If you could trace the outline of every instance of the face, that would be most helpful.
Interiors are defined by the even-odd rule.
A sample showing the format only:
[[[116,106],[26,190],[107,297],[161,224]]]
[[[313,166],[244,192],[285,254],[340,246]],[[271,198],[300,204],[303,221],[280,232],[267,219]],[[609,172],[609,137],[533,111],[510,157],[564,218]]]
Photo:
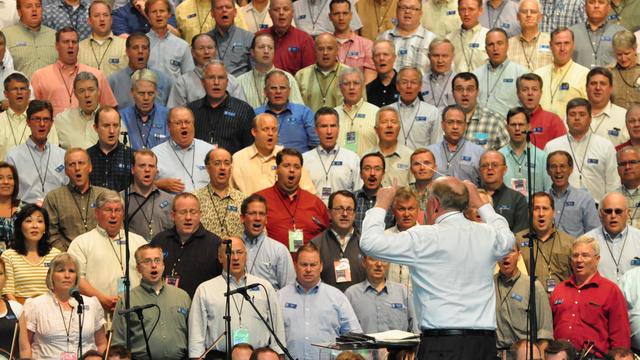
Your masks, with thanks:
[[[486,47],[486,51],[488,55],[490,60],[494,65],[501,64],[507,59],[508,43],[508,39],[499,31],[493,31],[487,34],[485,43]]]
[[[502,275],[511,276],[516,271],[517,267],[517,263],[519,256],[518,250],[514,247],[502,260],[498,261],[499,270]]]
[[[375,281],[383,281],[388,270],[389,266],[388,262],[373,258],[369,256],[365,256],[363,260],[363,264],[365,268],[367,275],[367,279]]]
[[[603,106],[609,102],[612,91],[612,87],[611,84],[606,76],[597,74],[591,77],[587,84],[587,93],[589,101],[594,105],[598,105]]]
[[[55,45],[58,55],[59,60],[63,63],[67,65],[71,65],[76,64],[79,47],[78,36],[76,32],[64,32],[60,34],[59,41]]]
[[[480,164],[480,173],[481,179],[484,184],[492,186],[496,186],[502,184],[504,175],[507,169],[505,163],[503,159],[498,152],[492,151],[486,153],[481,157]]]
[[[410,228],[416,225],[419,210],[419,206],[417,201],[415,197],[405,200],[395,200],[392,209],[397,225],[400,230],[405,230]]]
[[[466,80],[459,78],[455,80],[453,87],[453,95],[455,102],[467,112],[472,111],[476,107],[477,103],[478,89],[474,80],[472,79]]]
[[[138,70],[146,68],[150,52],[148,39],[142,38],[136,38],[130,41],[130,47],[126,48],[126,54],[129,60],[129,66],[134,70]]]
[[[157,249],[145,249],[140,251],[138,255],[138,263],[136,269],[141,275],[143,281],[147,283],[156,285],[162,283],[162,277],[165,266],[164,264],[162,250],[155,248]]]
[[[132,173],[134,180],[134,182],[140,186],[147,188],[152,186],[156,176],[157,172],[157,166],[155,158],[153,156],[145,154],[136,154],[135,157],[135,163],[132,168]]]
[[[76,285],[77,271],[73,262],[68,262],[68,263],[60,265],[54,269],[51,279],[54,290],[62,292],[67,291]]]
[[[434,170],[437,170],[437,166],[434,159],[433,154],[426,152],[414,155],[411,159],[411,166],[410,170],[413,175],[417,181],[429,181],[433,178]]]
[[[614,52],[616,59],[618,65],[625,69],[637,64],[637,52],[635,48],[621,48],[623,49],[614,48]]]
[[[520,144],[526,141],[526,132],[529,131],[529,124],[527,121],[526,115],[522,113],[518,113],[509,119],[507,128],[511,141],[515,143]]]
[[[27,123],[31,131],[31,136],[34,142],[38,143],[42,143],[46,142],[49,133],[53,123],[53,119],[51,114],[48,110],[44,109],[40,111],[33,114],[30,118]]]
[[[594,24],[599,24],[606,21],[608,15],[611,9],[609,1],[605,0],[586,0],[585,5],[585,10],[589,21]]]
[[[325,148],[334,148],[337,143],[337,139],[339,132],[339,128],[338,119],[333,115],[321,115],[318,119],[316,127],[316,131],[320,140],[320,144]]]
[[[607,196],[602,203],[599,212],[602,223],[606,231],[613,235],[616,235],[620,233],[625,229],[628,218],[629,218],[628,203],[625,197],[620,194],[614,193],[614,194]]]
[[[228,77],[227,73],[225,69],[222,65],[216,64],[205,66],[204,73],[204,77],[202,80],[203,86],[207,94],[211,99],[215,100],[219,100],[223,99],[226,94],[227,87],[228,83]]]
[[[388,43],[382,42],[374,45],[373,52],[373,59],[375,67],[377,72],[381,74],[386,74],[393,71],[393,67],[396,59],[396,55],[392,48]]]
[[[331,224],[333,229],[345,231],[349,231],[353,228],[353,224],[355,219],[355,205],[353,200],[349,197],[340,195],[336,195],[333,200],[332,205],[332,209],[330,209]]]
[[[220,148],[212,151],[207,169],[211,183],[218,187],[224,187],[228,186],[232,168],[232,158],[230,153],[224,149]]]
[[[542,18],[542,14],[536,1],[529,0],[525,0],[520,2],[519,10],[517,16],[519,22],[522,28],[529,29],[534,28],[538,28],[538,25]]]
[[[30,242],[35,243],[39,242],[43,235],[45,231],[45,220],[43,214],[39,211],[35,211],[22,222],[21,229],[24,236],[25,242]]]
[[[247,259],[247,254],[246,249],[244,243],[240,238],[235,237],[230,239],[232,240],[231,247],[231,259],[230,270],[229,274],[234,277],[238,278],[244,276],[245,272],[245,268]],[[227,269],[227,257],[225,253],[225,246],[221,246],[218,253],[218,260],[222,265],[223,269]]]
[[[240,216],[244,226],[245,232],[249,237],[254,238],[262,234],[266,226],[267,222],[267,209],[266,204],[258,201],[254,201],[248,204],[246,214]]]
[[[376,132],[380,141],[392,142],[396,141],[400,131],[400,123],[397,114],[393,112],[389,111],[385,111],[380,113],[378,121],[375,127]]]
[[[201,67],[202,66],[211,60],[215,58],[216,54],[215,42],[213,40],[210,36],[200,36],[194,41],[194,46],[191,51],[194,59],[197,66]]]
[[[577,277],[586,278],[592,275],[597,271],[597,267],[599,262],[600,256],[595,254],[593,247],[589,244],[579,243],[573,247],[571,262],[574,274]]]
[[[40,0],[19,0],[18,2],[20,6],[17,10],[21,22],[25,24],[28,28],[36,28],[40,26],[42,18],[42,8]]]
[[[24,109],[28,106],[30,95],[30,91],[29,84],[11,80],[8,84],[7,90],[4,90],[4,94],[6,98],[9,102],[10,107],[14,109]]]
[[[269,14],[272,20],[274,28],[278,31],[282,32],[287,30],[291,26],[293,17],[293,8],[291,0],[272,0],[270,4],[269,10]]]
[[[569,132],[574,136],[579,135],[579,136],[584,135],[590,130],[591,116],[586,106],[578,106],[571,109],[567,112],[567,119],[566,119]]]
[[[329,69],[336,65],[337,61],[338,48],[336,39],[333,36],[325,34],[320,34],[316,39],[314,50],[317,66],[323,69]]]
[[[517,91],[517,96],[524,108],[531,111],[537,108],[540,103],[541,96],[542,94],[542,90],[539,82],[534,80],[526,80],[522,79],[520,85]]]
[[[357,103],[362,97],[364,86],[363,82],[359,74],[351,73],[344,76],[340,85],[340,90],[344,97],[345,104],[353,105]]]
[[[98,87],[95,81],[91,80],[82,80],[77,82],[74,91],[76,98],[78,99],[80,108],[86,113],[93,113],[97,108],[99,104],[99,95]]]
[[[251,49],[251,54],[256,63],[264,65],[270,67],[273,63],[275,52],[275,46],[274,42],[272,38],[268,36],[261,36],[256,39],[254,49]]]
[[[534,221],[533,226],[535,231],[542,232],[548,231],[553,228],[554,220],[554,210],[551,205],[551,202],[549,198],[545,196],[535,196],[533,204],[533,213]]]
[[[420,75],[417,71],[411,70],[404,70],[399,73],[397,77],[396,88],[400,95],[401,100],[407,103],[411,103],[417,98],[422,86],[422,80]]]
[[[451,70],[454,56],[454,49],[452,45],[448,43],[442,43],[434,47],[429,53],[429,58],[432,72],[437,73],[445,73]]]
[[[250,349],[246,348],[236,348],[232,350],[232,360],[250,360],[250,359],[252,352]]]
[[[341,33],[348,32],[350,28],[350,24],[352,17],[352,13],[350,9],[350,5],[347,3],[338,3],[331,6],[329,18],[333,25],[336,32]]]
[[[570,31],[564,31],[555,35],[554,39],[551,39],[550,46],[553,56],[555,65],[561,66],[567,63],[571,58],[573,52],[574,46],[574,41]]]
[[[310,288],[316,285],[320,280],[320,276],[323,267],[321,262],[319,253],[314,251],[302,251],[299,255],[296,262],[296,270],[297,280],[303,288]]]
[[[120,132],[121,124],[119,114],[115,111],[102,111],[100,115],[99,121],[97,127],[94,123],[94,128],[98,135],[99,141],[108,147],[113,147],[118,143],[119,139],[118,137]]]
[[[283,75],[279,74],[275,74],[270,76],[268,80],[265,84],[265,94],[267,98],[270,105],[278,108],[283,107],[288,103],[289,99],[290,91],[290,87],[288,79]]]
[[[7,167],[2,167],[4,168],[0,168],[0,196],[6,198],[10,198],[13,194],[15,187],[15,180],[12,173],[11,169]]]
[[[563,188],[568,186],[569,181],[569,177],[574,169],[570,166],[566,156],[562,155],[554,155],[549,159],[547,172],[550,177],[552,182],[555,187],[559,188]]]
[[[622,184],[633,184],[637,182],[640,177],[640,155],[637,151],[627,150],[623,150],[620,154],[617,161],[618,165],[617,169],[619,175],[621,179]]]
[[[88,156],[84,151],[75,151],[74,152],[67,154],[65,162],[65,172],[72,184],[81,189],[89,183],[89,176],[92,170],[92,166]]]
[[[273,151],[278,141],[278,127],[277,120],[272,116],[262,116],[257,120],[256,127],[251,130],[253,135],[255,139],[255,144],[258,149],[265,152],[270,153]]]
[[[640,139],[640,108],[635,107],[628,111],[626,115],[626,127],[629,133],[631,139]]]
[[[198,200],[191,196],[185,196],[187,197],[182,197],[177,200],[172,211],[172,218],[175,224],[178,234],[185,236],[193,234],[200,227],[201,212]]]
[[[193,117],[189,111],[185,109],[180,109],[182,110],[173,111],[168,122],[170,135],[173,141],[182,148],[185,148],[191,145],[194,139],[195,134],[195,130]]]
[[[100,36],[104,36],[108,35],[111,31],[112,21],[111,12],[108,7],[104,4],[99,3],[92,6],[91,9],[88,20],[93,33],[94,33]]]
[[[141,80],[136,83],[131,92],[133,99],[135,103],[136,107],[142,114],[146,114],[150,112],[153,108],[156,92],[156,85],[149,81]]]
[[[401,29],[415,29],[419,24],[422,16],[421,3],[419,0],[402,0],[398,2],[396,13],[396,17],[398,20],[398,27]]]
[[[277,180],[278,185],[284,190],[288,192],[292,192],[297,190],[300,181],[302,164],[297,156],[287,155],[282,156],[282,162],[278,165],[276,170]]]
[[[361,169],[360,174],[364,184],[363,186],[367,189],[372,190],[377,189],[380,187],[384,174],[384,165],[383,160],[376,156],[369,156],[363,160]]]
[[[171,15],[170,9],[166,5],[164,2],[156,2],[150,6],[147,10],[147,16],[152,29],[156,29],[157,30],[166,28],[168,24],[168,21]]]
[[[462,139],[465,133],[467,125],[464,113],[456,109],[448,110],[441,124],[444,133],[444,137],[448,142],[456,144]]]
[[[236,14],[236,10],[234,6],[234,2],[231,0],[216,0],[215,5],[212,9],[212,17],[214,18],[216,25],[224,29],[228,28],[234,23]]]
[[[122,226],[123,218],[124,214],[123,203],[119,202],[109,202],[104,204],[102,208],[98,208],[95,210],[96,214],[96,218],[98,225],[106,231],[111,237],[115,237],[119,232]]]
[[[483,11],[477,0],[462,0],[458,2],[458,10],[460,18],[462,22],[462,27],[466,29],[470,29],[478,24],[478,20]]]

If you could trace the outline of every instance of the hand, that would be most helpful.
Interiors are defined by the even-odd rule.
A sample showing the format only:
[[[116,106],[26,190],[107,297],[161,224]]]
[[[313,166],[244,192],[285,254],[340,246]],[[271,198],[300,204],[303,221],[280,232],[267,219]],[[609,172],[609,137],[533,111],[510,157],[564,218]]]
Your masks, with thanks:
[[[7,99],[0,101],[0,110],[2,111],[6,111],[8,109],[9,105],[9,103]]]
[[[476,185],[472,183],[472,182],[468,180],[464,180],[463,183],[467,189],[469,194],[469,207],[472,207],[477,209],[487,203],[487,202],[483,201],[481,197],[479,195]]]
[[[182,36],[180,30],[174,27],[170,24],[167,24],[167,26],[170,32],[171,32],[178,37]]]
[[[165,179],[161,179],[156,181],[156,186],[165,191],[175,193],[180,193],[184,191],[185,190],[185,186],[183,182],[179,179],[175,178],[167,178]]]
[[[112,296],[106,295],[102,294],[104,295],[98,296],[98,300],[99,300],[104,310],[108,312],[113,312],[119,298],[118,296]]]
[[[376,207],[382,208],[386,210],[390,207],[393,202],[397,189],[395,182],[394,181],[394,185],[389,187],[383,187],[378,190],[376,196]]]

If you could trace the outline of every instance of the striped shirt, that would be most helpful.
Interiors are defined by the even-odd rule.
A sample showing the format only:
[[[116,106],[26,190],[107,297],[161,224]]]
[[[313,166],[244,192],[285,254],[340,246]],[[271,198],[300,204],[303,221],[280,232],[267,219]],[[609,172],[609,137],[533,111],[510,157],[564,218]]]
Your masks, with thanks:
[[[53,248],[48,254],[41,258],[39,262],[33,263],[26,259],[26,256],[20,254],[13,249],[10,249],[2,253],[1,257],[5,263],[5,268],[6,282],[2,292],[3,296],[9,294],[18,297],[28,298],[37,296],[47,292],[46,278],[49,265],[56,256],[61,253],[59,249]]]
[[[550,34],[538,32],[538,34],[529,41],[527,40],[521,35],[514,36],[509,39],[509,47],[507,55],[510,60],[526,67],[531,73],[537,69],[552,63],[553,59],[549,44],[550,42]]]
[[[542,9],[541,13],[543,16],[540,25],[540,31],[550,33],[557,28],[562,27],[570,27],[577,23],[582,23],[586,21],[585,2],[584,0],[542,0],[540,2]]]

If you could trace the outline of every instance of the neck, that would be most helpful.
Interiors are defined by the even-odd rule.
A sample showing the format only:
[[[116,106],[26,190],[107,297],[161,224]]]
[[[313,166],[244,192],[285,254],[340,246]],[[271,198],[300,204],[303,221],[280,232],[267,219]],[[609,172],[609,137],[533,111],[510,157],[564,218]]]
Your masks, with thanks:
[[[260,12],[264,11],[268,4],[268,1],[258,0],[259,1],[254,0],[253,2],[252,0],[253,8]]]
[[[640,146],[640,138],[630,138],[631,145],[635,147],[636,146]]]
[[[589,20],[588,18],[587,22],[589,26],[592,30],[596,30],[604,24],[605,24],[607,19],[606,18],[606,17],[600,20]]]
[[[31,137],[32,140],[35,144],[40,150],[44,150],[47,142],[46,139],[41,141],[39,140],[37,141]]]
[[[225,92],[225,95],[222,97],[218,99],[210,98],[212,97],[207,96],[207,100],[209,104],[212,108],[216,108],[217,107],[225,100],[227,96]]]
[[[336,65],[335,63],[328,66],[320,66],[320,65],[316,63],[317,68],[320,70],[325,72],[335,70],[333,69],[337,66]]]
[[[575,280],[577,285],[580,286],[586,283],[590,280],[591,280],[595,273],[592,274],[584,276],[575,275]]]
[[[163,38],[165,37],[169,30],[168,27],[164,27],[160,28],[156,28],[152,30],[158,35],[158,37]]]
[[[384,288],[385,284],[385,278],[383,277],[379,279],[369,278],[368,279],[369,283],[377,290],[375,291],[380,291]]]
[[[500,62],[496,62],[490,61],[491,66],[494,68],[496,68],[501,65],[506,61],[506,59]]]
[[[463,24],[462,27],[463,29],[468,31],[469,30],[470,30],[474,28],[479,24],[477,23],[472,24],[470,27],[468,27]]]
[[[54,289],[54,295],[57,300],[62,303],[66,303],[69,301],[70,297],[68,291],[55,291]]]
[[[487,184],[485,182],[485,188],[489,193],[493,194],[497,189],[501,187],[502,183],[498,182],[499,183]]]
[[[526,142],[517,142],[511,141],[510,144],[514,151],[517,155],[521,155],[526,148]]]
[[[379,145],[379,147],[383,155],[387,155],[392,153],[396,150],[397,146],[397,140],[393,141],[386,141],[380,140]]]
[[[148,282],[143,279],[141,281],[145,282],[150,286],[157,292],[161,290],[163,286],[163,285],[162,281],[152,282]]]
[[[519,271],[517,267],[513,267],[515,268],[509,272],[506,272],[500,271],[500,277],[505,281],[513,278],[518,275]]]
[[[411,228],[416,225],[415,222],[414,224],[408,227],[402,226],[398,224],[397,227],[400,232],[403,232]]]
[[[25,247],[28,253],[29,252],[37,252],[38,248],[38,241],[25,241]]]
[[[118,145],[117,141],[115,144],[111,145],[107,144],[103,142],[99,141],[99,147],[101,151],[105,154],[107,154],[114,150]]]
[[[132,188],[133,188],[134,192],[141,194],[145,197],[145,198],[149,196],[153,189],[153,184],[149,185],[149,186],[139,183],[138,181],[134,181]]]
[[[352,32],[351,28],[349,27],[346,28],[346,29],[339,31],[341,30],[336,30],[334,33],[335,37],[338,38],[343,39],[347,39],[351,36]]]
[[[80,0],[64,0],[65,3],[73,7],[78,6],[80,4]]]
[[[321,142],[320,147],[321,145],[322,149],[328,153],[335,149],[336,145],[335,143],[331,145],[327,144],[322,144]]]
[[[584,138],[587,134],[588,133],[574,133],[570,132],[570,134],[575,140],[579,141]]]
[[[377,192],[378,191],[379,187],[374,189],[370,189],[370,188],[363,187],[364,192],[369,196],[376,196]]]
[[[35,26],[30,26],[23,22],[21,23],[30,30],[33,31],[38,31],[40,30],[41,24],[39,24]]]
[[[417,98],[409,99],[405,99],[401,97],[401,100],[403,104],[408,105],[412,104],[416,99]]]
[[[607,106],[609,102],[607,101],[608,102],[600,103],[596,103],[592,102],[592,112],[593,116],[599,115]]]
[[[110,32],[103,34],[99,34],[94,32],[93,31],[92,36],[95,40],[104,40],[108,38],[110,34]]]
[[[215,193],[219,196],[221,197],[225,197],[227,194],[229,189],[229,185],[227,184],[213,183],[211,183],[211,186],[214,192]]]
[[[569,58],[569,60],[562,62],[563,63],[556,61],[554,61],[554,66],[557,68],[561,68],[568,64],[570,60]]]
[[[268,103],[268,108],[272,111],[278,114],[286,109],[288,105],[288,101],[287,103],[281,104],[274,104]]]
[[[345,101],[344,106],[344,108],[348,111],[350,111],[354,105],[355,106],[360,100],[359,98],[358,101],[354,102],[349,101]]]
[[[395,73],[393,70],[386,73],[379,73],[379,75],[380,79],[383,84],[383,85],[388,86],[391,82]]]
[[[277,185],[280,190],[281,191],[286,194],[286,195],[291,196],[297,192],[298,190],[298,186],[297,186],[293,189],[292,190],[286,189],[280,185],[280,184],[276,182]]]
[[[82,115],[88,117],[92,117],[93,114],[96,109],[95,108],[93,109],[82,109],[81,112]]]
[[[417,29],[419,25],[420,24],[409,27],[404,27],[406,28],[398,27],[397,29],[399,34],[405,36],[410,35],[416,32],[416,28]]]
[[[78,191],[82,194],[86,193],[89,189],[90,187],[90,182],[88,181],[79,186],[75,186]]]
[[[537,230],[536,229],[537,236],[539,240],[544,242],[545,241],[553,234],[554,230],[554,228],[552,227],[547,228],[549,229]]]
[[[611,232],[611,231],[605,229],[605,230],[607,233],[612,239],[616,237],[617,236],[627,228],[623,228],[625,229],[622,229],[622,231],[615,232]]]
[[[493,6],[495,8],[501,5],[502,4],[502,0],[490,0],[491,6]]]
[[[623,184],[627,189],[637,189],[640,185],[640,178],[634,178],[633,180],[629,181],[624,181]]]
[[[256,148],[259,154],[263,156],[268,156],[273,154],[275,148],[269,149],[265,147],[259,146],[256,143]]]
[[[245,275],[245,273],[243,272],[241,273],[236,275],[232,274],[232,276],[238,284],[240,282]]]
[[[9,107],[16,115],[20,115],[26,111],[27,105],[22,106],[18,107],[16,106],[12,106],[11,103]]]
[[[338,234],[338,236],[342,237],[346,237],[352,230],[354,228],[344,229],[333,226],[331,226],[331,229]]]
[[[291,27],[291,25],[288,26],[284,28],[279,28],[274,26],[273,29],[275,32],[277,36],[283,36],[288,32]]]
[[[255,70],[259,73],[264,74],[271,70],[273,66],[273,63],[269,64],[264,63],[260,63],[256,62],[255,65]]]
[[[415,185],[416,188],[420,194],[423,194],[427,188],[428,188],[432,181],[432,179],[427,179],[429,180],[416,180]]]
[[[522,32],[521,33],[522,37],[528,41],[530,41],[534,38],[539,34],[539,30],[537,26],[529,28],[530,27],[524,28],[522,28]]]
[[[558,193],[562,193],[566,191],[568,189],[569,185],[569,183],[565,184],[567,185],[561,186],[557,186],[554,184],[552,184],[552,188]]]

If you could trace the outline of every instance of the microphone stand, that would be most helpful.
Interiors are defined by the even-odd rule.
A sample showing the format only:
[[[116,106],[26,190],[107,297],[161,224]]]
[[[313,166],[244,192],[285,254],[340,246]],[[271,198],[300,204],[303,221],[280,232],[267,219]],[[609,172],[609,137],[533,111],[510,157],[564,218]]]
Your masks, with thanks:
[[[125,289],[124,298],[124,305],[125,309],[129,309],[131,305],[130,302],[130,275],[129,262],[131,256],[129,242],[129,230],[130,224],[128,214],[129,206],[130,184],[124,189],[124,222],[125,248],[125,270],[124,281],[123,281]],[[125,313],[125,325],[126,343],[127,349],[131,350],[131,341],[130,326],[129,322],[130,318],[130,313]],[[125,131],[120,133],[123,135],[123,147],[126,149],[128,141],[128,132]],[[127,156],[125,159],[125,169],[131,170],[131,159]]]
[[[143,312],[144,308],[139,308],[135,310],[135,311],[138,317],[139,322],[142,328],[143,335],[145,342],[146,350],[149,360],[152,360],[152,357],[150,349],[149,340],[148,338],[143,320],[144,319]]]
[[[78,316],[79,332],[78,354],[77,359],[81,359],[83,354],[82,345],[82,337],[83,323],[82,319],[84,314],[83,313],[83,309],[84,305],[82,302],[78,302],[77,311]]]
[[[226,285],[227,289],[226,294],[225,315],[224,318],[225,322],[226,342],[226,349],[225,360],[231,360],[232,343],[231,338],[231,327],[230,304],[230,276],[231,256],[232,250],[231,248],[232,244],[232,240],[223,240],[226,244],[226,259],[227,263],[226,270]]]
[[[529,239],[529,255],[530,259],[529,280],[529,309],[528,313],[529,321],[529,359],[534,359],[534,347],[537,340],[537,325],[535,287],[536,276],[535,275],[535,265],[536,261],[535,257],[534,244],[537,236],[533,228],[533,189],[531,179],[532,179],[531,160],[531,132],[526,130],[526,139],[527,177],[528,205],[528,233],[525,237]]]

